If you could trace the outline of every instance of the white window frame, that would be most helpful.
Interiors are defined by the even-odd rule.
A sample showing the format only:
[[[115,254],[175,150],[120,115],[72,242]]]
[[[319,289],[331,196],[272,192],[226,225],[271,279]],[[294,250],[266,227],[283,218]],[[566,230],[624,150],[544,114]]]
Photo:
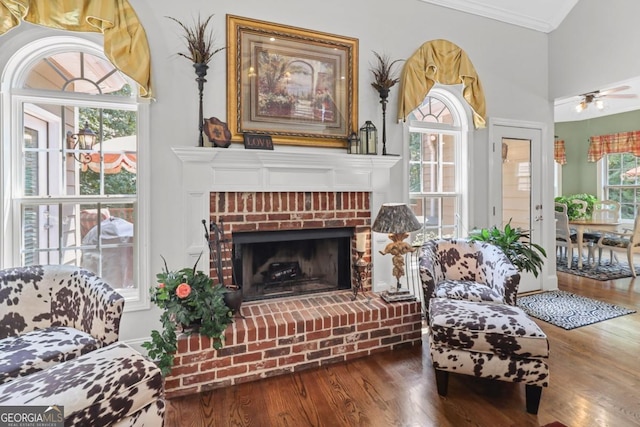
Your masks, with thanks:
[[[603,200],[607,198],[605,195],[605,187],[607,187],[607,175],[605,172],[606,167],[606,163],[608,160],[608,154],[604,154],[602,158],[596,162],[596,179],[597,181],[596,196],[599,200]],[[634,221],[633,219],[627,219],[621,218],[620,223],[632,226]],[[634,186],[634,188],[640,188],[640,183],[638,186]],[[614,154],[622,154],[620,153],[611,153]],[[638,210],[640,213],[640,206]]]
[[[419,193],[423,195],[434,197],[456,197],[458,209],[457,215],[458,219],[456,226],[456,232],[458,236],[467,234],[469,221],[472,216],[469,184],[471,151],[469,134],[470,108],[461,102],[461,94],[456,94],[453,90],[437,85],[431,89],[428,95],[442,101],[450,110],[453,120],[453,125],[415,121],[407,121],[405,128],[405,142],[404,146],[406,191],[407,199],[418,193],[409,193],[409,168],[410,162],[409,143],[409,134],[416,131],[421,132],[433,131],[435,133],[447,134],[455,136],[455,161],[456,165],[455,170],[456,188],[454,193]],[[458,85],[453,87],[462,90]]]
[[[77,106],[117,108],[118,104],[129,109],[137,109],[137,204],[135,225],[136,235],[133,261],[136,266],[135,289],[118,289],[125,298],[125,312],[150,309],[149,290],[149,221],[143,220],[149,217],[150,197],[149,138],[150,133],[149,100],[145,99],[122,98],[55,91],[23,89],[25,80],[32,67],[42,58],[56,53],[70,51],[82,51],[106,59],[102,47],[101,36],[86,35],[94,41],[82,37],[68,36],[44,37],[23,46],[12,55],[2,73],[0,108],[0,121],[2,129],[0,136],[0,161],[3,170],[0,176],[1,202],[0,217],[2,240],[0,247],[0,268],[6,268],[18,265],[19,261],[21,222],[18,206],[14,203],[15,195],[19,194],[21,182],[19,163],[20,156],[19,147],[23,137],[23,115],[22,106],[26,102],[35,104],[42,103],[54,104],[72,102]],[[127,77],[132,88],[137,88],[137,84]],[[73,198],[65,198],[64,202],[75,202]],[[59,201],[52,198],[53,203]]]

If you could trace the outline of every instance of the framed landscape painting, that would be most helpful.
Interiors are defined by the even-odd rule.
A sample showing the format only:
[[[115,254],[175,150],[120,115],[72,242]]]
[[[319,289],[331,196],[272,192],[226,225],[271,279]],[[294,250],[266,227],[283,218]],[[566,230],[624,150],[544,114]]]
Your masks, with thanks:
[[[306,145],[329,147],[346,147],[349,134],[358,128],[357,110],[358,40],[356,39],[229,15],[227,15],[227,117],[232,141],[242,142],[244,133],[269,134],[275,144]]]

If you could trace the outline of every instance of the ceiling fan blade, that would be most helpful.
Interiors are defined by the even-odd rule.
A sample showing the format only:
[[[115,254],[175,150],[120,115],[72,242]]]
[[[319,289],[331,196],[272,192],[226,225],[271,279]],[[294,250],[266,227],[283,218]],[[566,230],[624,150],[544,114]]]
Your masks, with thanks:
[[[611,94],[612,93],[621,91],[625,90],[630,89],[630,86],[626,85],[621,85],[623,86],[615,87],[610,89],[606,89],[598,92],[599,96]]]
[[[624,98],[635,98],[639,96],[636,94],[605,94],[607,95],[602,95],[598,97],[615,98],[621,99]]]

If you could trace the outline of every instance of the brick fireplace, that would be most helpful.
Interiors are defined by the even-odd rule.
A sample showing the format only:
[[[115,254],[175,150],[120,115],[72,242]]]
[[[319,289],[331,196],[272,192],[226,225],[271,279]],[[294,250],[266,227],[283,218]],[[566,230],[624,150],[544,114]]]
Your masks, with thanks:
[[[228,239],[245,233],[301,230],[344,229],[351,238],[347,246],[350,265],[355,258],[355,234],[367,232],[366,259],[373,262],[369,281],[365,285],[366,293],[352,301],[353,274],[334,290],[295,296],[245,302],[233,323],[226,331],[224,348],[214,350],[209,339],[197,335],[180,337],[174,368],[165,385],[167,397],[175,397],[345,361],[406,345],[415,345],[421,343],[421,309],[418,301],[387,304],[374,293],[390,272],[384,269],[392,264],[378,254],[378,248],[386,243],[386,235],[379,241],[369,233],[372,217],[384,201],[390,200],[389,174],[398,157],[348,155],[340,150],[281,148],[282,152],[245,150],[232,147],[228,149],[194,148],[173,148],[183,165],[182,181],[185,206],[184,217],[177,222],[185,225],[187,263],[192,262],[206,247],[202,237],[202,218],[222,225]],[[228,249],[224,280],[230,283],[232,250]]]
[[[351,289],[355,277],[350,271],[352,260],[356,257],[355,234],[366,235],[365,254],[364,259],[370,262],[370,223],[371,212],[369,192],[211,192],[210,220],[223,228],[224,234],[234,245],[227,245],[222,257],[224,269],[224,280],[227,285],[231,283],[232,248],[237,247],[237,241],[249,240],[256,235],[268,242],[270,234],[283,241],[280,246],[293,245],[305,246],[310,239],[309,234],[317,234],[319,238],[313,240],[327,241],[323,236],[346,235],[351,239],[346,251],[333,248],[321,261],[327,264],[331,263],[328,257],[333,257],[336,264],[336,271],[346,260],[346,274],[338,275],[330,280],[337,282],[340,275],[345,283],[335,283],[335,289]],[[243,267],[241,259],[236,259],[235,264],[236,275],[244,279],[242,285],[248,292],[253,284],[248,271],[241,275]],[[280,237],[289,234],[305,232],[300,241],[296,240],[298,236]],[[293,257],[283,259],[275,258],[274,261],[294,261],[299,258]],[[365,289],[372,289],[368,280],[363,285]],[[268,247],[271,251],[275,246],[272,242]],[[238,250],[234,258],[240,258]],[[212,270],[212,277],[217,276]]]

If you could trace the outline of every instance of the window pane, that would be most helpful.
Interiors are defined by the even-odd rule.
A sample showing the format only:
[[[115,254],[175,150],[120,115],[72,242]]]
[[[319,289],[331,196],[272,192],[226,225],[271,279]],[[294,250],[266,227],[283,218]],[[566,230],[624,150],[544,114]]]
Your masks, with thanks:
[[[442,183],[442,192],[455,192],[456,187],[455,176],[455,164],[444,164],[442,168],[443,172]]]
[[[90,54],[82,52],[62,52],[50,56],[39,61],[31,70],[27,78],[25,86],[29,88],[66,91],[93,94],[119,94],[119,96],[131,96],[121,93],[124,87],[128,87],[127,81],[115,68],[110,62]]]
[[[437,168],[437,164],[425,163],[422,167],[422,192],[437,192],[438,190],[437,181],[438,183],[437,176],[438,171]]]
[[[423,225],[422,235],[426,240],[436,238],[456,236],[457,224],[458,199],[456,196],[448,197],[437,197],[415,196],[410,198],[410,207],[418,219]]]
[[[134,219],[135,211],[133,205],[127,204],[113,204],[103,209],[96,207],[92,209],[85,208],[80,212],[83,224],[82,229],[88,231],[82,237],[82,251],[81,266],[94,272],[103,278],[113,286],[117,288],[126,288],[134,286],[133,275],[133,252],[135,236],[134,227]]]
[[[455,140],[454,136],[450,135],[441,134],[440,138],[442,141],[442,158],[443,162],[454,163],[455,161]]]
[[[421,192],[420,179],[421,181],[420,174],[421,169],[419,163],[410,164],[410,170],[409,175],[410,173],[409,184],[409,191],[413,193],[414,192]]]
[[[64,223],[60,215],[60,206],[56,205],[51,205],[44,204],[40,205],[22,205],[21,216],[23,226],[22,249],[21,253],[23,265],[52,264],[58,264],[63,263],[60,257],[60,247],[61,237],[68,229],[68,224]]]

